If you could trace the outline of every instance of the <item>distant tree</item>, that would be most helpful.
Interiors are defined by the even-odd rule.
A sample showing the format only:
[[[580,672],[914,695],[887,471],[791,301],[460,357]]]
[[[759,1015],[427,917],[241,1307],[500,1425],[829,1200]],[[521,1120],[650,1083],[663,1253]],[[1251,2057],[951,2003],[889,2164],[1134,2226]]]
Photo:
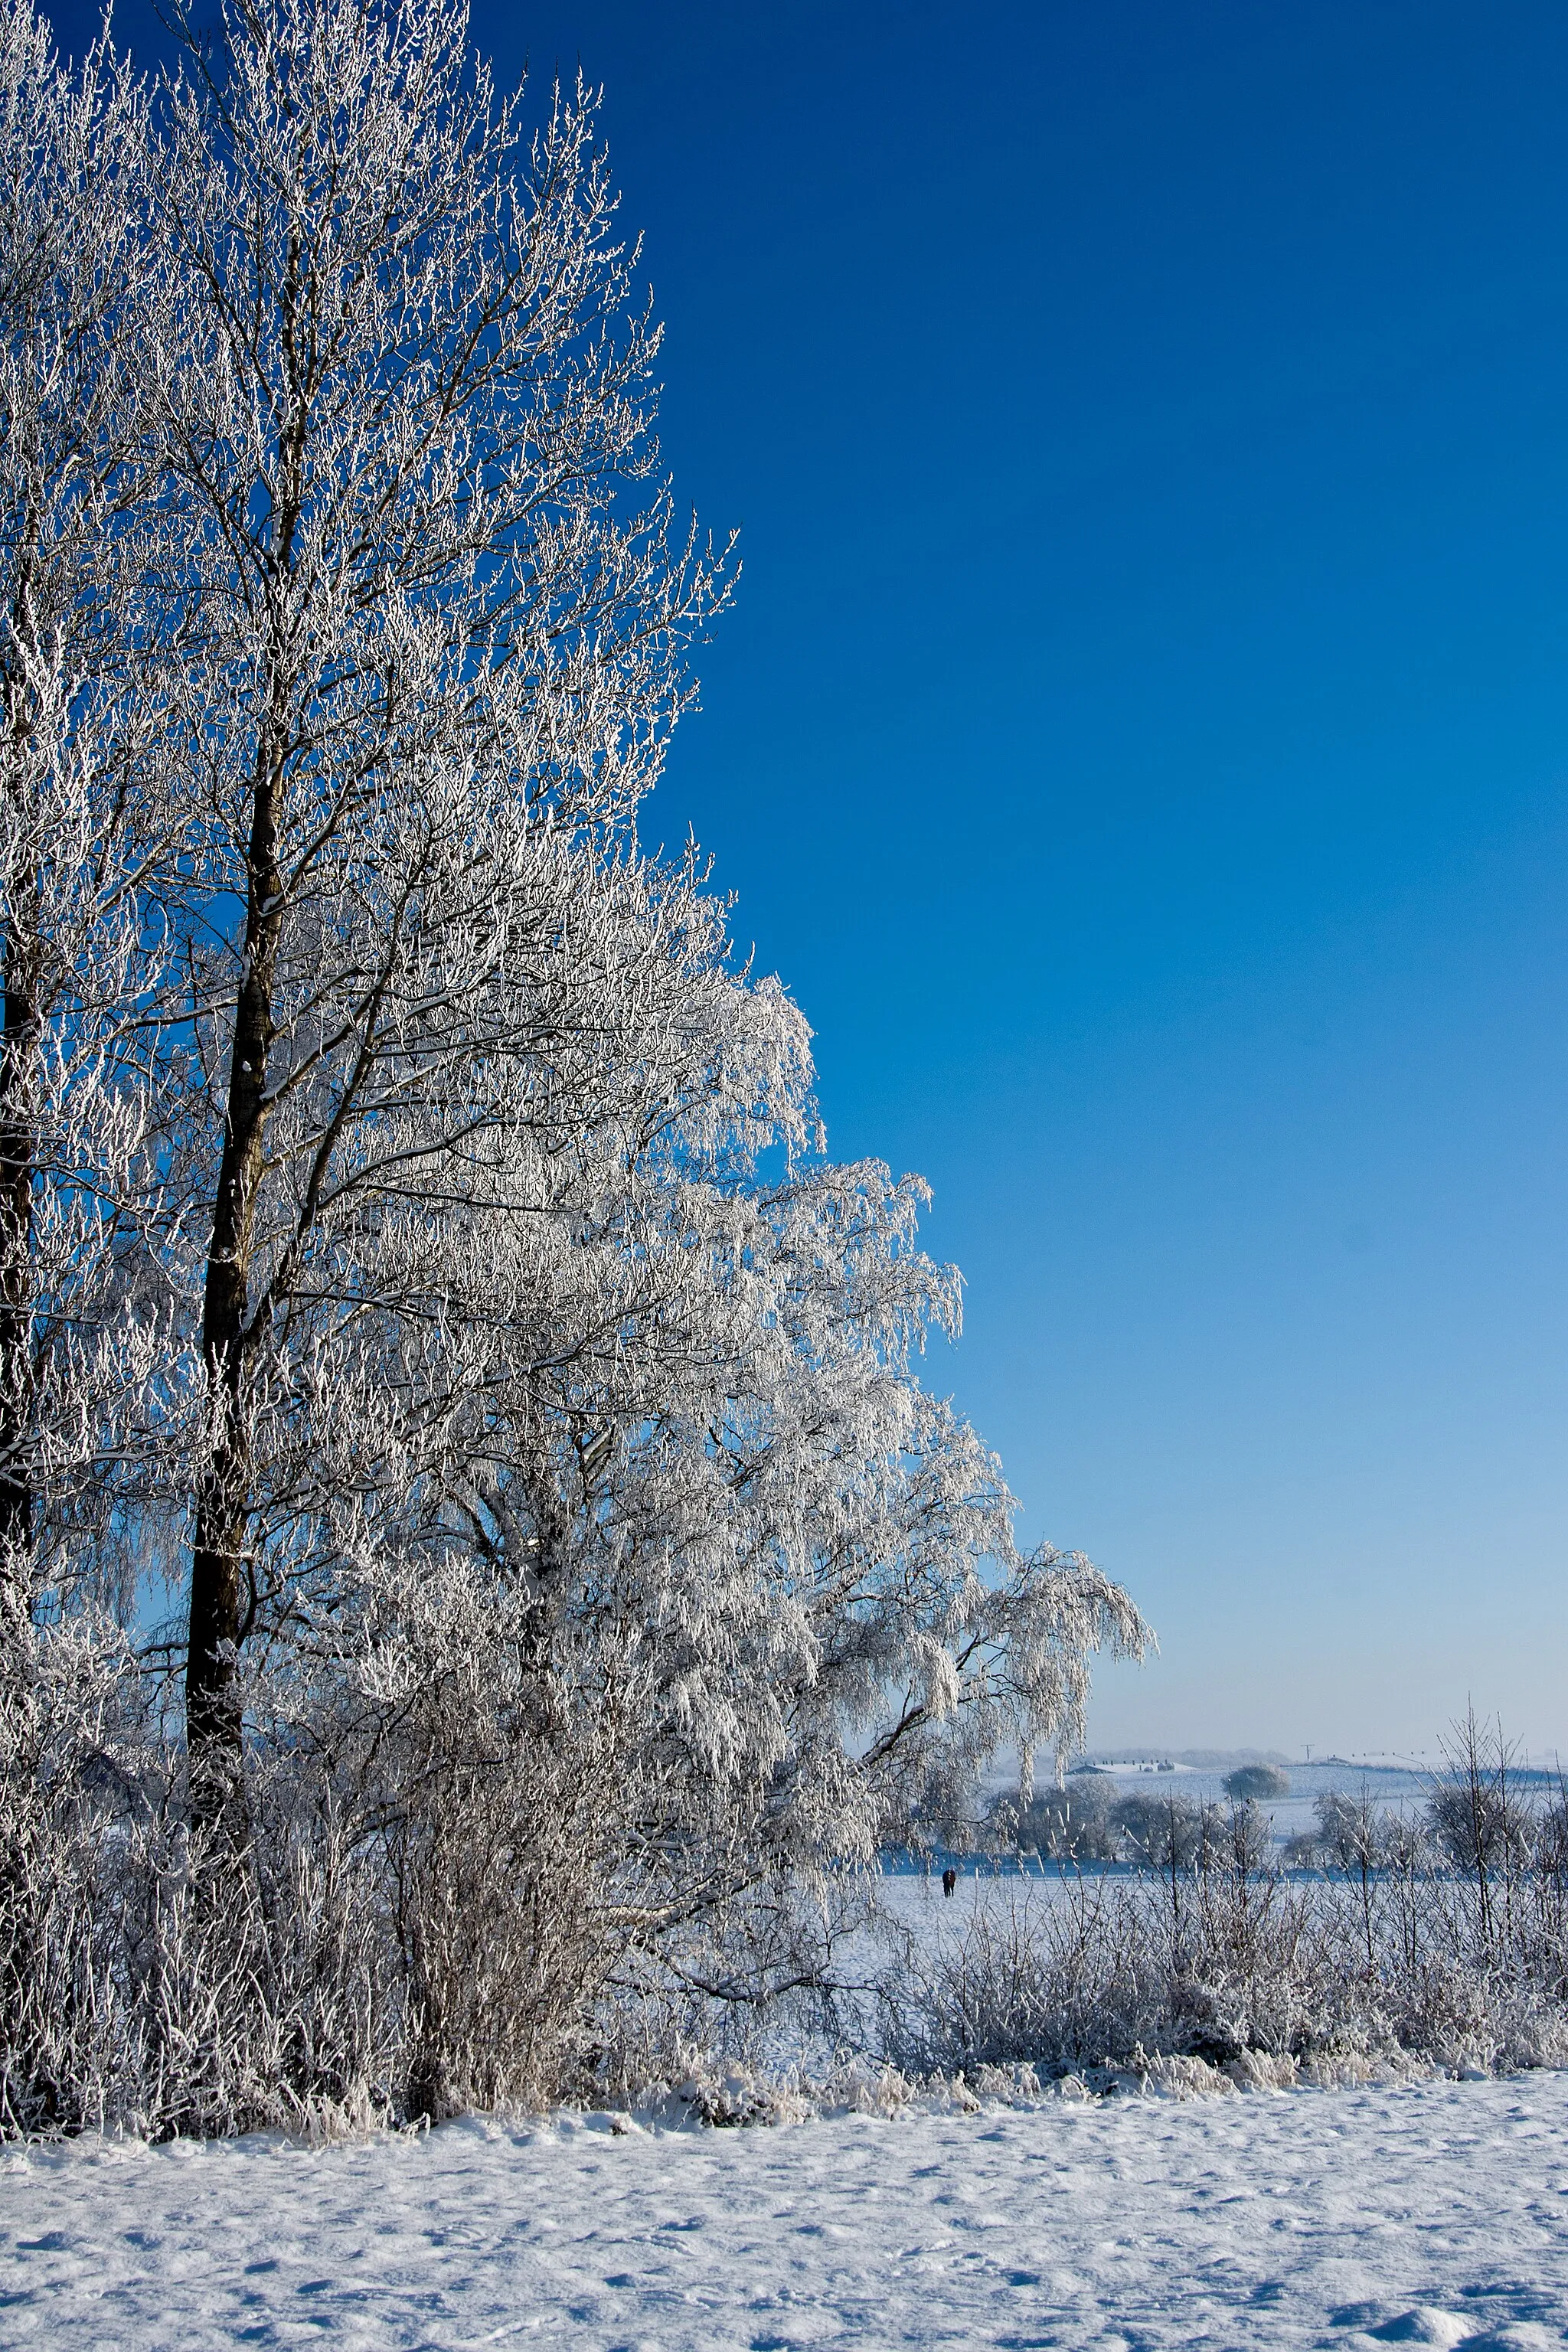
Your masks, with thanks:
[[[1489,1945],[1500,1927],[1510,1933],[1519,1876],[1532,1858],[1540,1833],[1540,1819],[1515,1772],[1516,1750],[1498,1727],[1479,1722],[1472,1707],[1447,1742],[1447,1775],[1434,1785],[1426,1809],[1427,1827],[1437,1850],[1474,1881],[1479,1927]]]
[[[1036,1848],[1043,1857],[1058,1861],[1105,1862],[1116,1859],[1119,1832],[1112,1819],[1115,1798],[1114,1783],[1093,1774],[1074,1773],[1064,1785],[1037,1791],[1017,1816],[1016,1842]]]
[[[1538,1822],[1532,1807],[1512,1789],[1501,1790],[1494,1786],[1473,1787],[1468,1780],[1437,1788],[1427,1801],[1426,1818],[1432,1837],[1442,1853],[1463,1870],[1492,1872],[1510,1863],[1517,1867],[1528,1857],[1535,1839]]]
[[[1336,1789],[1321,1792],[1314,1801],[1316,1848],[1328,1865],[1349,1874],[1379,1865],[1384,1844],[1384,1816],[1363,1790],[1358,1797]]]
[[[1183,1869],[1195,1865],[1205,1844],[1205,1810],[1187,1796],[1173,1790],[1161,1793],[1136,1791],[1121,1798],[1114,1806],[1110,1819],[1131,1858],[1160,1870]]]
[[[1261,1868],[1269,1852],[1269,1830],[1268,1821],[1254,1800],[1246,1797],[1233,1806],[1222,1843],[1224,1863],[1235,1874],[1242,1878]]]
[[[1265,1801],[1284,1797],[1289,1793],[1290,1782],[1287,1774],[1276,1767],[1266,1763],[1258,1763],[1241,1767],[1227,1775],[1225,1783],[1227,1794],[1235,1801]]]

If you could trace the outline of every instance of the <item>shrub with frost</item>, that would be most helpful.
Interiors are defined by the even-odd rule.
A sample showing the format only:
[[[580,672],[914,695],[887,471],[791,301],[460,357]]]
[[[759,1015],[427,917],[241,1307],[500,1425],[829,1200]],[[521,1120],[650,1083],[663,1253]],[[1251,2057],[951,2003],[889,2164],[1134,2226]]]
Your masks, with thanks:
[[[1278,1767],[1266,1763],[1254,1763],[1238,1768],[1226,1776],[1225,1783],[1226,1793],[1235,1801],[1267,1801],[1289,1795],[1290,1786],[1289,1776]]]

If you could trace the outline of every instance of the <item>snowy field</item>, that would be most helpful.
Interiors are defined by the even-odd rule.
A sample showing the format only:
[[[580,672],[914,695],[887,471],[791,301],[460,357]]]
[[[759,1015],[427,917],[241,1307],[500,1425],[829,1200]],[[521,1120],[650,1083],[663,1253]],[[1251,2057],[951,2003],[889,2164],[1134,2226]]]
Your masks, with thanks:
[[[153,2147],[97,2143],[0,2157],[0,2341],[19,2352],[143,2352],[143,2347],[342,2346],[427,2350],[515,2343],[777,2352],[802,2345],[1081,2347],[1120,2352],[1181,2347],[1331,2347],[1352,2352],[1391,2342],[1542,2348],[1568,2341],[1568,2076],[1538,2074],[1510,2080],[1173,2102],[1149,2098],[886,2120],[852,2116],[783,2129],[614,2132],[606,2116],[528,2127],[466,2122],[418,2137],[310,2150],[263,2140]]]

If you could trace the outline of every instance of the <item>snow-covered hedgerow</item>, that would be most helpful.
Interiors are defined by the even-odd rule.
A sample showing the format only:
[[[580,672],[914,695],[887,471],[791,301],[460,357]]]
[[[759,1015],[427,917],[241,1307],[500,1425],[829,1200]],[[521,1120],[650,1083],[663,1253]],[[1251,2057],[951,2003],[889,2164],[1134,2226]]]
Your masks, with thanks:
[[[876,2047],[909,2074],[968,2072],[981,2064],[1031,2063],[1047,2074],[1171,2059],[1197,2059],[1247,2084],[1282,2065],[1291,2080],[1353,2080],[1413,2063],[1456,2072],[1568,2063],[1568,1888],[1547,1819],[1535,1818],[1540,1843],[1520,1857],[1506,1886],[1426,1848],[1383,1868],[1311,1876],[1258,1862],[1243,1838],[1230,1864],[1215,1853],[1205,1865],[1040,1882],[993,1880],[958,1925],[895,1932],[898,1956],[879,1979]]]

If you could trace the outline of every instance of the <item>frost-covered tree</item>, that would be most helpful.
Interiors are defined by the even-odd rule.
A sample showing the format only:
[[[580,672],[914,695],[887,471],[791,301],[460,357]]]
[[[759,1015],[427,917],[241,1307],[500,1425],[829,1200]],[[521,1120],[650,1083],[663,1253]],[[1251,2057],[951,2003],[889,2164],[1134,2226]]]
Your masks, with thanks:
[[[727,595],[727,559],[676,528],[652,434],[658,332],[635,294],[588,95],[556,93],[532,139],[436,0],[231,0],[152,108],[101,58],[91,168],[124,181],[110,289],[72,404],[93,487],[50,634],[12,623],[14,803],[5,941],[55,941],[55,1011],[33,1020],[26,1154],[27,1376],[9,1385],[13,1430],[37,1431],[41,1340],[73,1410],[74,1509],[123,1547],[155,1525],[184,1615],[184,1717],[161,1733],[128,1645],[57,1646],[40,1788],[15,1949],[55,1952],[59,1983],[90,1981],[61,1939],[102,1900],[126,1926],[119,1981],[179,1981],[211,2034],[181,2116],[258,2117],[374,2079],[409,2113],[552,2087],[616,1970],[680,1973],[759,1997],[801,1972],[790,1906],[868,1864],[892,1824],[962,1812],[998,1746],[1065,1752],[1080,1734],[1092,1652],[1140,1650],[1146,1633],[1127,1596],[1079,1555],[1019,1551],[1001,1467],[919,1371],[927,1337],[958,1330],[960,1282],[919,1248],[920,1181],[826,1159],[805,1023],[782,986],[738,963],[700,857],[650,854],[637,815],[693,690],[687,651]],[[48,809],[64,912],[18,924],[32,900]],[[32,1507],[44,1455],[31,1433],[0,1460]],[[56,175],[88,170],[62,120],[38,136]],[[50,89],[37,42],[13,77],[36,113]],[[52,2002],[32,2000],[32,2048],[55,2047]],[[63,2067],[34,2054],[24,2105]]]
[[[956,1799],[1003,1740],[1067,1748],[1080,1733],[1089,1653],[1141,1647],[1144,1629],[1123,1595],[1084,1559],[1015,1549],[1012,1503],[996,1464],[957,1414],[918,1383],[914,1364],[930,1328],[957,1329],[958,1282],[917,1248],[914,1223],[924,1188],[871,1163],[836,1169],[815,1148],[805,1033],[782,993],[732,978],[695,920],[681,934],[710,1000],[705,1028],[695,992],[685,1034],[711,1041],[706,1067],[644,1100],[641,1139],[579,1151],[558,1172],[566,1215],[525,1228],[510,1255],[498,1232],[476,1257],[476,1278],[506,1289],[465,1317],[481,1356],[434,1492],[426,1552],[466,1588],[464,1648],[481,1650],[501,1622],[542,1722],[571,1723],[581,1710],[555,1694],[595,1692],[594,1718],[613,1730],[637,1827],[638,1906],[650,1925],[691,1918],[772,1874],[866,1862],[898,1813]],[[763,1144],[795,1160],[771,1181],[757,1167]]]
[[[206,1417],[194,1460],[186,1721],[197,1812],[216,1817],[237,1786],[246,1708],[333,1763],[363,1749],[430,1786],[469,1748],[565,1776],[585,1723],[622,1791],[614,1836],[643,1857],[633,1908],[668,1918],[755,1876],[761,1856],[868,1858],[895,1792],[966,1773],[1002,1739],[1065,1742],[1079,1724],[1090,1648],[1142,1639],[1126,1600],[1082,1560],[1016,1556],[1001,1474],[965,1425],[911,1376],[927,1327],[954,1324],[957,1286],[914,1246],[919,1186],[821,1160],[805,1027],[782,991],[737,971],[699,868],[647,857],[635,816],[690,689],[683,653],[723,594],[711,558],[673,535],[650,434],[654,331],[636,309],[586,99],[559,99],[531,149],[467,51],[464,21],[419,0],[369,11],[347,0],[235,1],[214,56],[193,40],[162,215],[182,331],[164,369],[171,483],[192,523],[180,625],[205,642],[184,719],[198,835],[179,919],[191,941],[187,1164],[212,1239],[199,1280]],[[371,1809],[411,1830],[407,1806],[378,1780]],[[480,1661],[470,1713],[448,1702]]]
[[[127,1424],[158,1349],[156,1298],[132,1289],[160,1190],[149,1073],[160,935],[148,915],[147,883],[171,845],[143,588],[148,549],[142,457],[149,413],[145,362],[150,337],[145,97],[103,40],[74,69],[60,64],[28,0],[11,0],[0,16],[0,1578],[16,1608],[43,1556],[56,1593],[73,1572],[68,1537],[103,1529],[110,1458],[125,1454]]]
[[[657,465],[647,420],[656,334],[635,310],[587,98],[560,97],[531,147],[467,51],[465,14],[422,0],[368,9],[350,0],[235,0],[216,46],[192,31],[156,227],[169,255],[180,331],[163,354],[170,478],[192,520],[181,618],[208,642],[186,715],[185,749],[202,824],[184,919],[192,944],[190,1153],[211,1236],[201,1280],[201,1346],[208,1404],[195,1485],[185,1712],[197,1785],[220,1804],[239,1755],[237,1659],[309,1509],[296,1482],[313,1456],[312,1415],[352,1373],[333,1351],[343,1327],[389,1307],[374,1229],[391,1203],[437,1222],[492,1154],[490,1137],[521,1122],[562,1144],[595,1115],[581,1081],[614,1055],[618,1007],[583,896],[652,775],[685,693],[678,655],[720,593],[713,564],[672,535],[668,493],[626,500]]]

